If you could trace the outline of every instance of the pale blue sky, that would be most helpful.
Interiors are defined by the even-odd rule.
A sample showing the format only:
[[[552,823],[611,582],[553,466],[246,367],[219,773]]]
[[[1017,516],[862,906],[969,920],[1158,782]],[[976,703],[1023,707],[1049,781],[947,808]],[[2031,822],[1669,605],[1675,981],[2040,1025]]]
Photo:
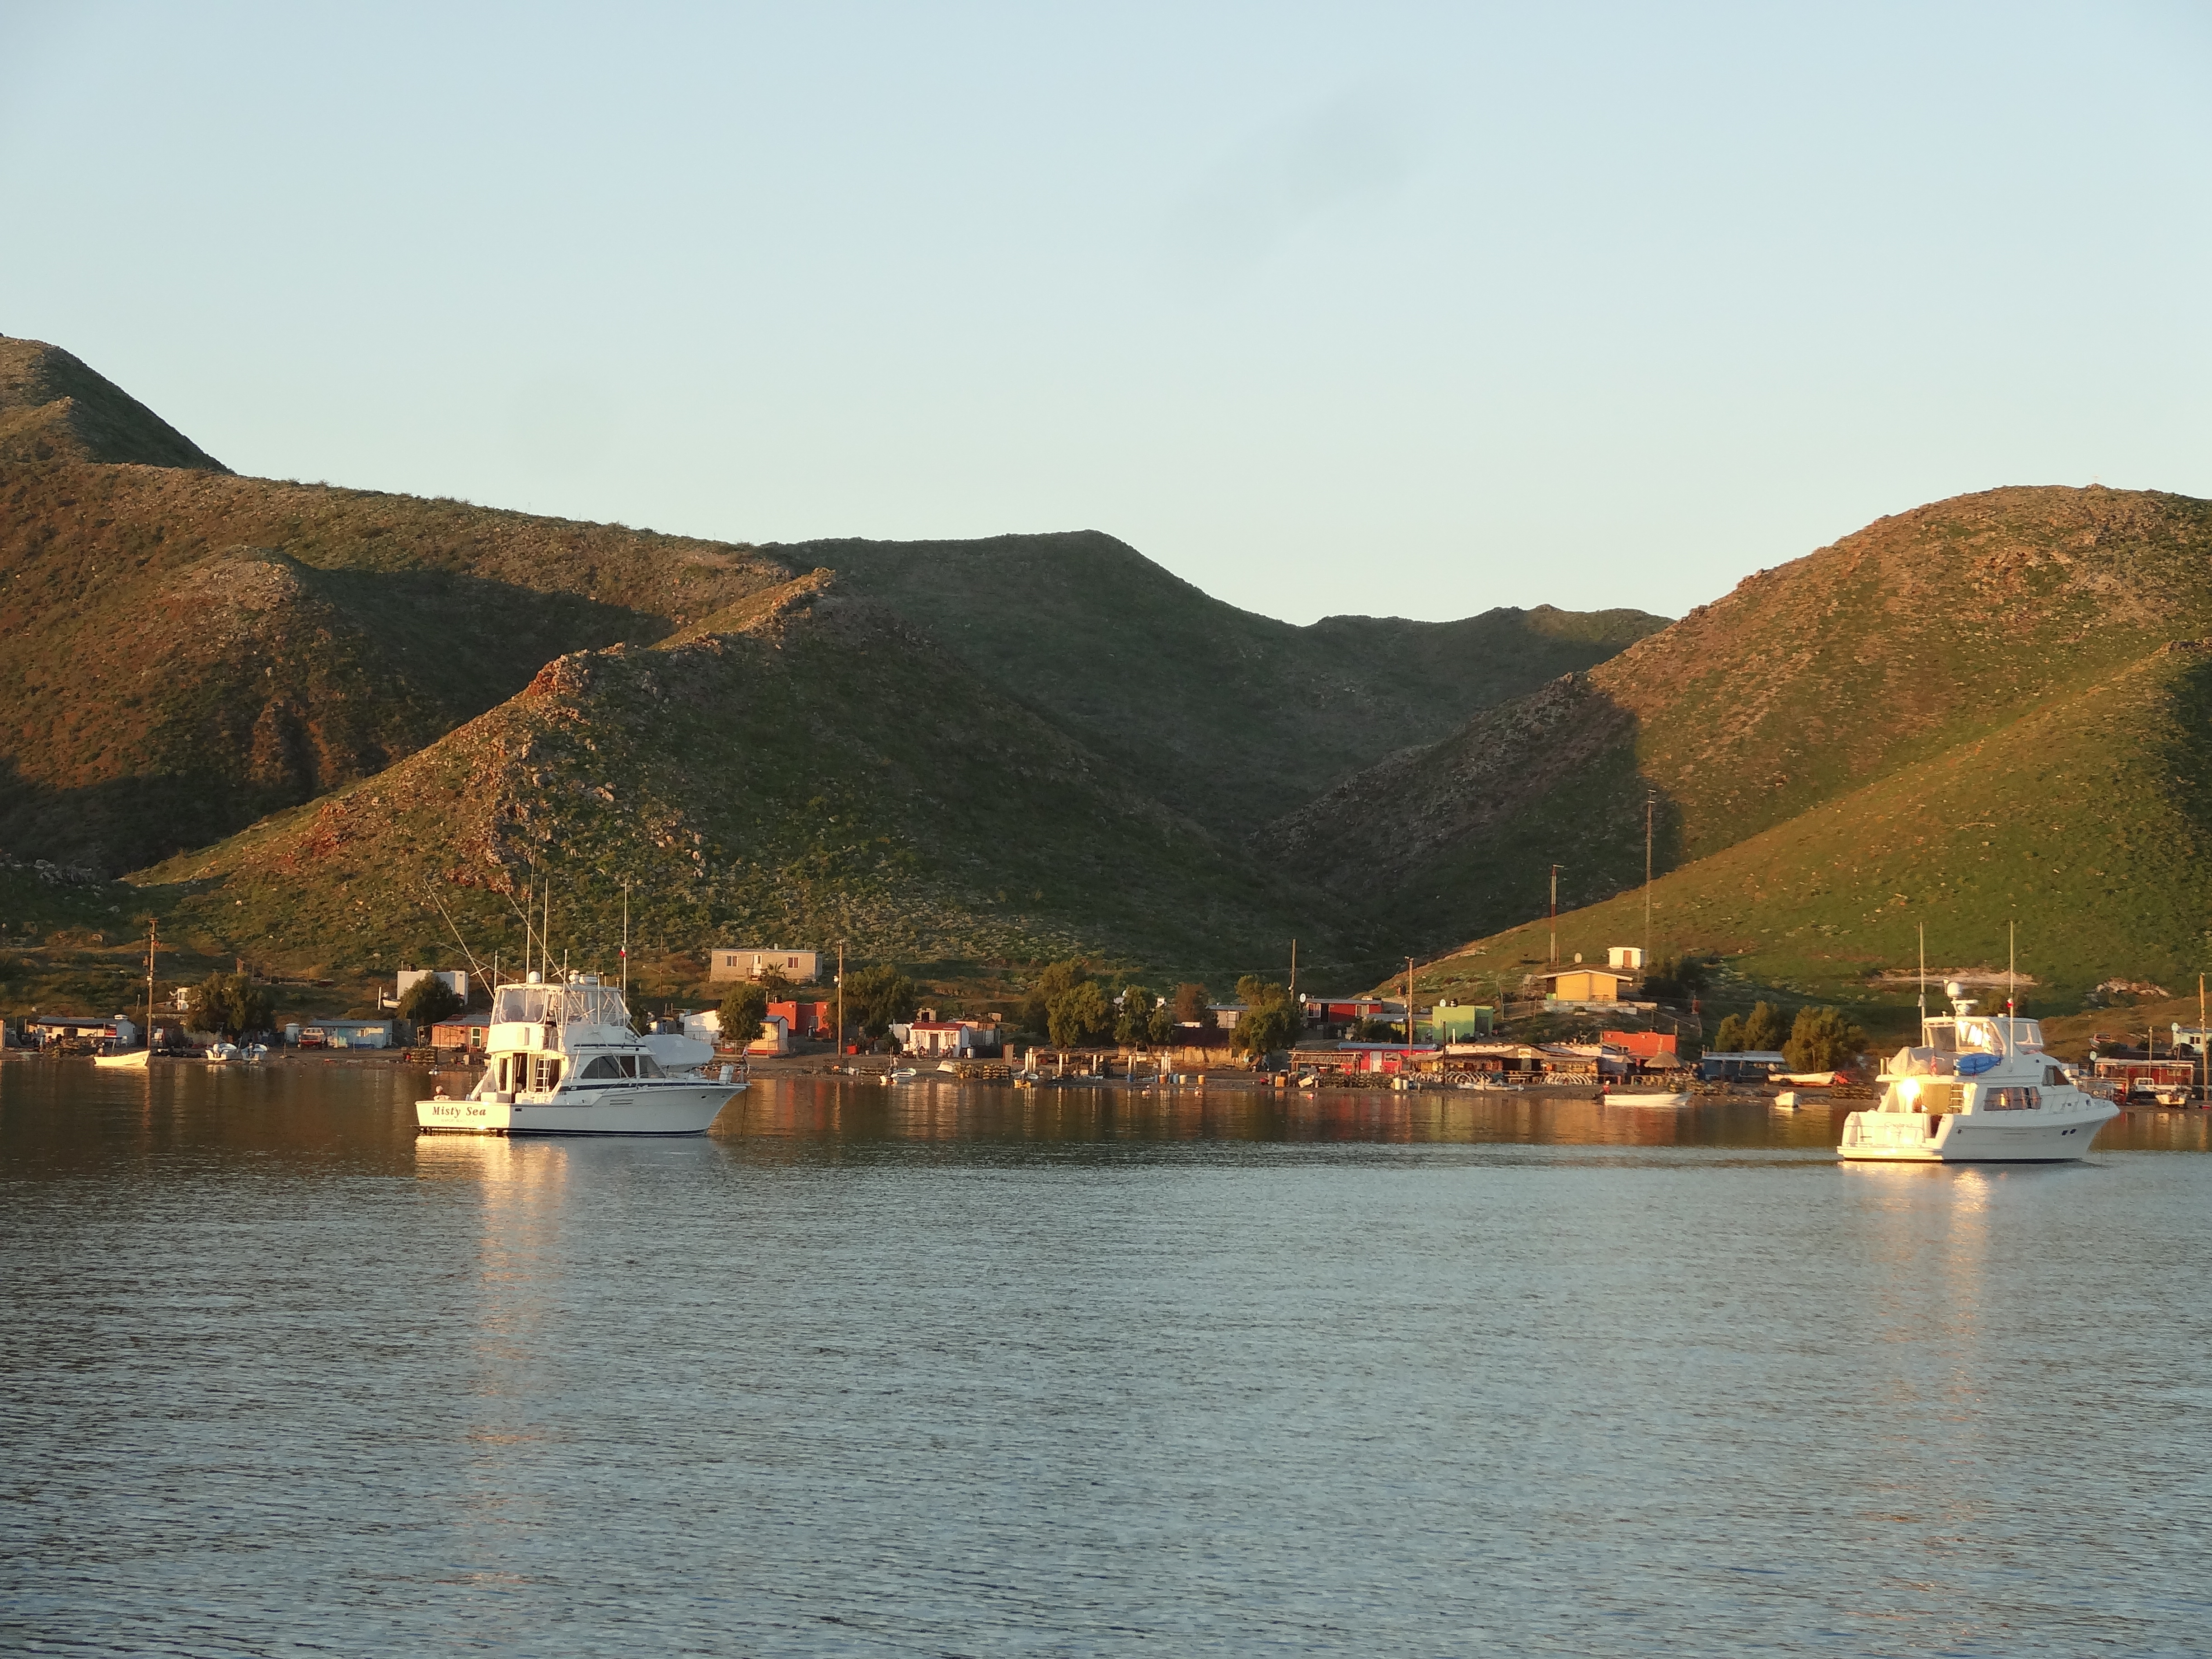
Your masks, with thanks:
[[[737,539],[951,536],[1080,527],[1108,530],[1221,598],[1294,621],[1342,611],[1448,617],[1502,603],[1683,610],[1886,513],[1992,484],[2102,482],[2212,495],[2212,22],[2203,5],[1723,7],[813,5],[775,8],[0,7],[0,331],[67,345],[243,472],[348,483]]]

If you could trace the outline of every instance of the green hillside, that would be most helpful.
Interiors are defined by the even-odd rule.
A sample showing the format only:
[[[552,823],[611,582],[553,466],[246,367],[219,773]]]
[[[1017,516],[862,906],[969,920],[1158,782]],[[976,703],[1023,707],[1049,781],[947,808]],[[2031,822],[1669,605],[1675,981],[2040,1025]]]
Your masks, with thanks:
[[[744,548],[430,501],[173,468],[52,462],[0,466],[0,850],[118,872],[222,837],[273,811],[374,772],[517,692],[553,656],[619,641],[648,642],[792,573]]]
[[[182,935],[202,945],[332,971],[451,951],[424,896],[433,883],[456,905],[479,949],[520,950],[520,930],[500,891],[550,878],[556,897],[555,945],[583,963],[611,963],[625,881],[639,939],[687,948],[744,940],[825,946],[844,938],[858,955],[914,961],[1026,960],[1079,952],[1224,981],[1279,961],[1294,933],[1322,952],[1341,942],[1337,909],[1165,808],[1037,715],[1000,696],[878,605],[845,598],[825,571],[739,603],[663,646],[576,652],[548,665],[521,694],[384,772],[134,878]]]
[[[1662,877],[1651,888],[1653,946],[1662,955],[1697,949],[1723,953],[1737,982],[1825,1000],[1902,1004],[1912,993],[1877,975],[1913,967],[1923,924],[1933,971],[2005,969],[2008,923],[2018,923],[2019,970],[2034,981],[2021,994],[2032,1012],[2070,1009],[2106,980],[2146,981],[2178,988],[2212,966],[2212,641],[2172,643],[2104,680],[2060,693],[2002,729],[1909,762],[1887,776]],[[1547,923],[1540,920],[1489,937],[1422,974],[1423,989],[1514,990],[1547,953]],[[1601,960],[1607,946],[1642,943],[1644,895],[1635,890],[1559,917],[1560,957]]]
[[[1759,575],[1595,668],[1480,714],[1441,744],[1384,762],[1267,828],[1262,851],[1337,891],[1367,895],[1382,931],[1434,948],[1534,915],[1544,906],[1549,864],[1561,863],[1562,902],[1589,903],[1642,880],[1646,791],[1656,795],[1657,867],[1683,867],[1955,744],[2001,730],[2051,697],[2111,675],[2169,639],[2212,632],[2212,504],[2181,496],[2101,489],[2014,489],[1960,498],[1883,520],[1830,548]]]
[[[66,351],[40,342],[0,337],[0,464],[61,459],[133,464],[224,471],[222,465],[154,413]]]
[[[1371,617],[1332,617],[1303,629],[1239,610],[1205,593],[1107,534],[1086,532],[950,542],[819,541],[769,548],[800,569],[830,567],[917,625],[1001,691],[1019,699],[1136,776],[1175,808],[1218,829],[1246,833],[1393,750],[1443,738],[1474,712],[1606,659],[1666,622],[1637,611],[1498,610],[1442,624]]]

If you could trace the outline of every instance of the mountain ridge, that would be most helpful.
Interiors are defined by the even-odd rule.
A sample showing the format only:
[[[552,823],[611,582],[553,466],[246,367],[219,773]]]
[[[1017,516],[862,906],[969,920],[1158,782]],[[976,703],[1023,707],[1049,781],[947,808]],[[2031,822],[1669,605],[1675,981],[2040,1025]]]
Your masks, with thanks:
[[[0,462],[65,459],[229,471],[168,422],[71,354],[47,343],[0,336]]]
[[[2162,493],[2017,487],[1955,498],[1887,517],[1805,557],[1761,573],[1586,672],[1480,713],[1441,743],[1389,758],[1259,832],[1255,848],[1328,887],[1375,892],[1380,923],[1425,939],[1431,949],[1497,929],[1542,907],[1548,865],[1560,862],[1562,902],[1578,908],[1641,881],[1646,794],[1654,799],[1655,862],[1662,872],[1689,865],[1911,763],[2002,726],[2060,688],[2111,672],[2172,636],[2212,631],[2211,503]]]

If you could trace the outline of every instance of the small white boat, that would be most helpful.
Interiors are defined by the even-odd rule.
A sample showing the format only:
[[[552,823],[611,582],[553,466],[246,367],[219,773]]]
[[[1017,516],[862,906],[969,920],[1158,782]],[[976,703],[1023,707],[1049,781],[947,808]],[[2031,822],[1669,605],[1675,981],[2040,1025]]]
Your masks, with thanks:
[[[524,983],[508,983],[495,989],[485,1046],[487,1064],[476,1085],[459,1099],[439,1096],[416,1103],[419,1131],[501,1135],[687,1135],[703,1133],[729,1102],[750,1085],[738,1065],[724,1064],[712,1078],[703,1069],[714,1058],[711,1044],[683,1036],[640,1036],[633,1029],[622,993],[590,975],[573,975],[567,984],[546,984],[533,972]]]
[[[1607,1104],[1645,1108],[1677,1108],[1689,1105],[1692,1097],[1688,1091],[1614,1091],[1605,1093],[1603,1099]]]
[[[240,1059],[244,1051],[236,1045],[225,1042],[218,1042],[208,1047],[204,1058],[209,1065],[227,1065]]]
[[[1784,1091],[1776,1096],[1772,1103],[1777,1110],[1795,1111],[1800,1104],[1796,1093],[1793,1091]]]
[[[2085,1157],[2101,1126],[2119,1115],[2118,1106],[2078,1086],[2068,1068],[2045,1054],[2039,1022],[2011,1015],[1978,1016],[1956,981],[1946,987],[1954,1009],[1951,1016],[1923,1018],[1922,1045],[1899,1050],[1877,1079],[1887,1086],[1880,1105],[1848,1115],[1838,1152],[1847,1161],[2019,1163],[2072,1161]]]
[[[149,922],[146,979],[147,993],[147,1016],[143,1046],[131,1049],[98,1054],[94,1055],[94,1066],[103,1068],[143,1070],[148,1068],[154,1036],[154,983],[156,944],[155,926]]]

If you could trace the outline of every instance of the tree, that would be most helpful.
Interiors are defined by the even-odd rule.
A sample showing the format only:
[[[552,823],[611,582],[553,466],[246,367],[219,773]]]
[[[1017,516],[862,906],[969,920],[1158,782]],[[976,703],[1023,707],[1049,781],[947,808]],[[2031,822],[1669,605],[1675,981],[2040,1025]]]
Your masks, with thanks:
[[[1258,1055],[1291,1048],[1298,1036],[1298,1013],[1285,986],[1249,975],[1240,978],[1237,989],[1243,1008],[1231,1033],[1232,1047],[1239,1051]]]
[[[1722,1018],[1707,1052],[1725,1053],[1741,1052],[1747,1047],[1743,1039],[1744,1020],[1740,1015],[1730,1014]]]
[[[1146,987],[1133,985],[1125,988],[1121,994],[1115,1030],[1115,1041],[1126,1045],[1142,1044],[1149,1040],[1151,1017],[1158,1000]]]
[[[1115,1030],[1115,1010],[1097,983],[1086,978],[1054,1000],[1048,1016],[1048,1031],[1050,1042],[1057,1048],[1083,1048],[1101,1045]]]
[[[1210,1007],[1210,994],[1204,983],[1185,982],[1177,986],[1172,999],[1174,1017],[1178,1024],[1195,1024],[1206,1029],[1213,1029],[1217,1023]]]
[[[793,984],[782,970],[771,965],[762,971],[757,981],[767,994],[767,1000],[770,1001],[785,1000],[790,996]]]
[[[1782,1012],[1773,1006],[1763,1000],[1756,1003],[1741,1026],[1742,1048],[1747,1051],[1771,1052],[1781,1048],[1785,1033]]]
[[[1805,1008],[1798,1012],[1790,1036],[1783,1050],[1793,1072],[1806,1073],[1832,1070],[1850,1065],[1865,1048],[1869,1041],[1865,1030],[1847,1022],[1836,1008]]]
[[[1643,990],[1654,1000],[1681,1003],[1692,1000],[1705,991],[1715,958],[1692,951],[1676,957],[1659,957],[1644,975]]]
[[[862,1034],[874,1040],[886,1036],[891,1024],[912,1019],[918,1003],[914,982],[890,964],[881,964],[848,974],[845,983],[848,1006],[857,1011],[857,1023]]]
[[[416,981],[398,1002],[398,1016],[421,1030],[447,1020],[462,1012],[465,1006],[461,999],[444,981],[431,974]]]
[[[732,986],[719,1007],[721,1034],[726,1043],[742,1048],[761,1034],[769,998],[765,986],[752,981],[741,981]]]
[[[1178,1023],[1173,1006],[1168,1001],[1164,1000],[1156,1004],[1148,1017],[1146,1035],[1152,1045],[1162,1046],[1172,1043],[1177,1034]]]
[[[191,1000],[193,1014],[204,1028],[234,1040],[249,1032],[269,1028],[273,1012],[268,992],[241,974],[216,972],[210,975],[196,988]]]
[[[1048,1033],[1051,1006],[1057,999],[1088,978],[1088,965],[1082,959],[1072,959],[1050,964],[1038,975],[1027,991],[1018,1013],[1022,1030],[1038,1034]]]

